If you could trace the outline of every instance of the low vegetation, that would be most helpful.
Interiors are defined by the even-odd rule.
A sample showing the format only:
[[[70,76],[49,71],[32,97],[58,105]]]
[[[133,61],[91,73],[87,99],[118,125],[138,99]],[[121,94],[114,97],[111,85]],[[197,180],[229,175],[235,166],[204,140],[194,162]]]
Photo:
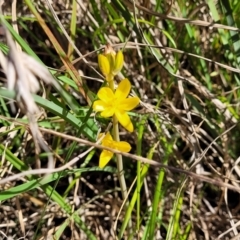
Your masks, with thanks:
[[[236,0],[230,1],[208,1],[110,0],[59,0],[26,0],[16,1],[1,2],[0,55],[1,74],[0,87],[0,239],[7,239],[165,239],[169,240],[218,239],[240,239],[239,175],[239,151],[240,129],[239,123],[240,45],[239,25],[240,2]]]

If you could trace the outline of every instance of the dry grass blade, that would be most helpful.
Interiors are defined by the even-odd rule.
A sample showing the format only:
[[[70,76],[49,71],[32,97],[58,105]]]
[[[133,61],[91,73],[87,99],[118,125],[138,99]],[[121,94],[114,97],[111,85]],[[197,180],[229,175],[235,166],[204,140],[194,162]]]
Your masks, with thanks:
[[[240,89],[239,16],[240,3],[236,1],[204,1],[116,0],[59,1],[55,0],[0,1],[3,11],[2,19],[9,31],[0,29],[0,63],[2,70],[0,81],[0,144],[1,165],[0,170],[0,197],[3,201],[0,205],[0,238],[51,239],[135,239],[195,240],[238,239],[240,231],[240,192],[239,141],[240,137],[239,110]],[[137,109],[128,113],[136,130],[131,134],[120,128],[120,141],[127,141],[132,147],[131,152],[125,154],[109,148],[104,148],[95,141],[100,130],[104,132],[110,121],[92,113],[90,105],[96,98],[100,87],[105,85],[104,78],[98,71],[97,56],[108,42],[115,51],[122,50],[124,57],[124,67],[115,80],[117,85],[126,76],[132,84],[132,94],[142,99]],[[131,189],[128,196],[132,206],[125,211],[116,172],[116,159],[112,159],[104,169],[97,168],[102,149],[122,154],[127,187]],[[126,227],[131,218],[135,235],[131,237]],[[35,61],[31,56],[41,61],[43,65]],[[52,70],[50,75],[45,65]]]
[[[7,88],[12,91],[16,91],[16,97],[17,103],[20,107],[23,113],[27,115],[29,119],[29,124],[33,138],[37,148],[37,152],[39,152],[39,144],[43,150],[49,153],[48,159],[49,157],[48,168],[53,168],[54,167],[52,155],[48,146],[45,142],[40,133],[35,118],[35,114],[39,113],[39,109],[36,104],[31,94],[38,92],[40,88],[39,80],[37,79],[42,79],[45,83],[53,85],[58,88],[58,85],[52,77],[48,70],[34,59],[23,52],[17,50],[16,46],[13,41],[11,36],[6,27],[4,27],[5,34],[9,48],[9,53],[7,57],[4,56],[2,52],[0,52],[0,58],[1,64],[6,75],[7,81]],[[15,110],[15,106],[11,102],[11,106],[13,113]]]
[[[145,13],[158,17],[161,19],[171,20],[180,23],[184,24],[187,23],[199,26],[206,27],[210,27],[219,29],[223,29],[235,31],[239,31],[239,28],[235,27],[228,26],[226,25],[208,22],[200,20],[192,20],[179,17],[176,17],[165,14],[162,14],[148,9],[138,4],[132,3],[127,0],[124,0],[124,3],[132,9],[134,8],[135,7],[144,12]],[[134,7],[133,6],[134,4]]]
[[[71,136],[51,130],[47,129],[39,128],[42,132],[47,132],[60,137],[66,139],[78,142],[92,147],[82,154],[81,154],[70,161],[66,164],[58,168],[52,169],[39,169],[26,171],[4,179],[0,180],[0,185],[28,175],[48,174],[62,171],[69,168],[83,157],[94,148],[104,149],[112,152],[118,154],[125,156],[137,161],[141,161],[143,163],[149,164],[153,166],[158,166],[170,170],[168,171],[179,172],[185,174],[193,179],[202,181],[222,187],[230,189],[235,191],[240,192],[240,188],[224,182],[219,179],[218,180],[207,177],[202,175],[196,174],[194,172],[162,164],[156,161],[139,156],[131,154],[118,151],[114,149],[102,146],[97,143],[93,143],[89,141]],[[201,155],[195,162],[199,162],[206,152],[210,147],[210,145]]]

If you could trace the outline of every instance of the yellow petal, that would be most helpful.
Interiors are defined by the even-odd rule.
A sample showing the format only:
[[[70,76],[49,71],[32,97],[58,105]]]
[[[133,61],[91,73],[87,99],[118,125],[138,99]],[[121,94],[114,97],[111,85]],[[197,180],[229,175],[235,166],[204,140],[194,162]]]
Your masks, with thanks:
[[[119,109],[126,111],[129,111],[133,109],[139,104],[140,100],[138,97],[130,97],[132,98],[128,98],[123,100],[119,103]]]
[[[110,71],[110,64],[108,58],[102,54],[99,54],[98,57],[98,61],[99,67],[103,75],[105,76],[109,75]]]
[[[115,53],[110,53],[105,55],[108,60],[110,67],[110,74],[113,74],[113,72],[115,61]]]
[[[118,142],[115,142],[115,149],[116,149],[123,152],[129,152],[131,150],[131,146],[128,142],[122,141]]]
[[[130,132],[133,132],[134,128],[133,129],[133,125],[130,119],[130,118],[126,112],[122,111],[116,111],[115,114],[119,122],[124,128]]]
[[[93,104],[93,110],[97,112],[100,112],[104,111],[104,110],[109,108],[109,107],[108,103],[106,103],[101,100],[96,100]]]
[[[111,159],[113,157],[113,153],[109,151],[105,150],[104,149],[100,155],[99,162],[99,166],[100,168],[104,168],[106,165]]]
[[[112,103],[112,102],[114,98],[114,94],[112,90],[108,87],[103,87],[98,91],[97,95],[99,98],[100,99],[105,102],[108,103]]]
[[[126,98],[127,98],[127,97],[129,94],[131,88],[131,84],[128,79],[123,79],[118,86],[118,87],[115,92],[115,96],[117,99],[122,100]]]
[[[127,124],[129,125],[124,126],[127,131],[132,132],[134,131],[134,128],[132,122],[131,121]]]
[[[111,107],[106,108],[104,111],[101,112],[101,116],[105,118],[112,117],[114,115],[115,111],[115,109]]]
[[[113,141],[113,139],[110,133],[108,132],[107,132],[102,141],[102,145],[110,147],[109,146],[109,144],[105,144],[112,141]]]
[[[113,75],[114,75],[118,74],[121,70],[123,66],[124,61],[124,57],[122,51],[118,51],[115,58],[115,62],[113,71]]]

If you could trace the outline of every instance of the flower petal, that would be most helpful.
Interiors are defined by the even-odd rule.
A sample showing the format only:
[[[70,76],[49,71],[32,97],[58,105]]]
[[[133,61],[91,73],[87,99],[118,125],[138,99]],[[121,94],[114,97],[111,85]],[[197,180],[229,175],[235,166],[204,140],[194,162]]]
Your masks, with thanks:
[[[115,52],[112,52],[104,55],[107,57],[110,67],[110,74],[113,74],[113,70],[115,61],[115,54],[116,56]]]
[[[104,111],[104,110],[109,108],[109,107],[108,103],[103,102],[105,101],[100,100],[96,100],[93,104],[93,110],[97,112],[101,112]]]
[[[114,94],[112,90],[110,89],[112,88],[107,87],[103,87],[98,91],[97,95],[99,98],[100,99],[105,102],[107,103],[111,103],[112,102],[114,98]]]
[[[131,150],[131,146],[128,142],[122,141],[118,142],[115,142],[114,147],[115,145],[115,149],[116,149],[123,152],[129,152]]]
[[[107,132],[101,141],[102,142],[101,145],[103,146],[107,146],[108,148],[110,144],[109,143],[113,142],[113,139],[110,133],[108,132]],[[98,135],[98,139],[100,139],[104,134],[105,133],[101,133]]]
[[[116,111],[115,114],[120,124],[126,129],[130,132],[133,132],[134,128],[133,129],[133,125],[130,118],[126,112],[122,111]]]
[[[123,100],[119,103],[119,107],[118,108],[125,111],[129,111],[133,109],[139,104],[140,100],[138,97],[130,97],[132,98],[128,98]]]
[[[113,153],[109,151],[105,150],[104,149],[100,155],[99,162],[99,166],[100,168],[104,168],[106,165],[111,159],[113,157]]]
[[[124,79],[119,83],[118,87],[115,92],[115,97],[120,100],[122,100],[126,98],[128,97],[126,96],[128,96],[131,89],[131,84],[128,79]]]
[[[98,57],[98,61],[99,67],[103,75],[106,76],[110,73],[110,64],[108,58],[102,54],[99,54]]]
[[[121,70],[123,66],[124,61],[124,57],[122,51],[118,51],[115,57],[115,62],[113,71],[113,75],[114,75],[118,74]]]
[[[115,112],[115,109],[111,107],[108,106],[105,110],[104,108],[104,111],[101,112],[101,116],[105,118],[107,118],[113,116]]]
[[[107,144],[107,145],[103,143],[105,143],[111,141],[113,141],[113,139],[110,133],[108,132],[107,132],[102,141],[102,145],[106,146],[110,146]]]

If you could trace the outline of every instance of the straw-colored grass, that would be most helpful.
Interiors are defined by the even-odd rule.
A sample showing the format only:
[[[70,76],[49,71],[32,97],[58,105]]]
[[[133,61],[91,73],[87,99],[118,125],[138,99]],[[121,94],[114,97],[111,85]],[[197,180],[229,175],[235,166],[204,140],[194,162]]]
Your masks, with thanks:
[[[15,1],[1,1],[0,56],[1,71],[0,93],[0,239],[166,239],[170,240],[217,239],[236,239],[240,238],[239,210],[240,188],[239,149],[240,129],[239,125],[240,43],[239,27],[240,1],[172,1],[89,0]],[[126,76],[132,84],[132,95],[136,95],[142,100],[137,109],[129,113],[136,131],[129,133],[120,127],[120,138],[132,145],[131,153],[122,153],[124,173],[129,196],[123,200],[117,176],[116,159],[112,159],[105,169],[98,168],[99,156],[104,147],[99,145],[98,134],[109,128],[109,121],[94,113],[91,107],[99,89],[105,82],[97,63],[97,57],[107,43],[116,51],[122,50],[124,54],[124,67],[116,78],[118,82]]]

